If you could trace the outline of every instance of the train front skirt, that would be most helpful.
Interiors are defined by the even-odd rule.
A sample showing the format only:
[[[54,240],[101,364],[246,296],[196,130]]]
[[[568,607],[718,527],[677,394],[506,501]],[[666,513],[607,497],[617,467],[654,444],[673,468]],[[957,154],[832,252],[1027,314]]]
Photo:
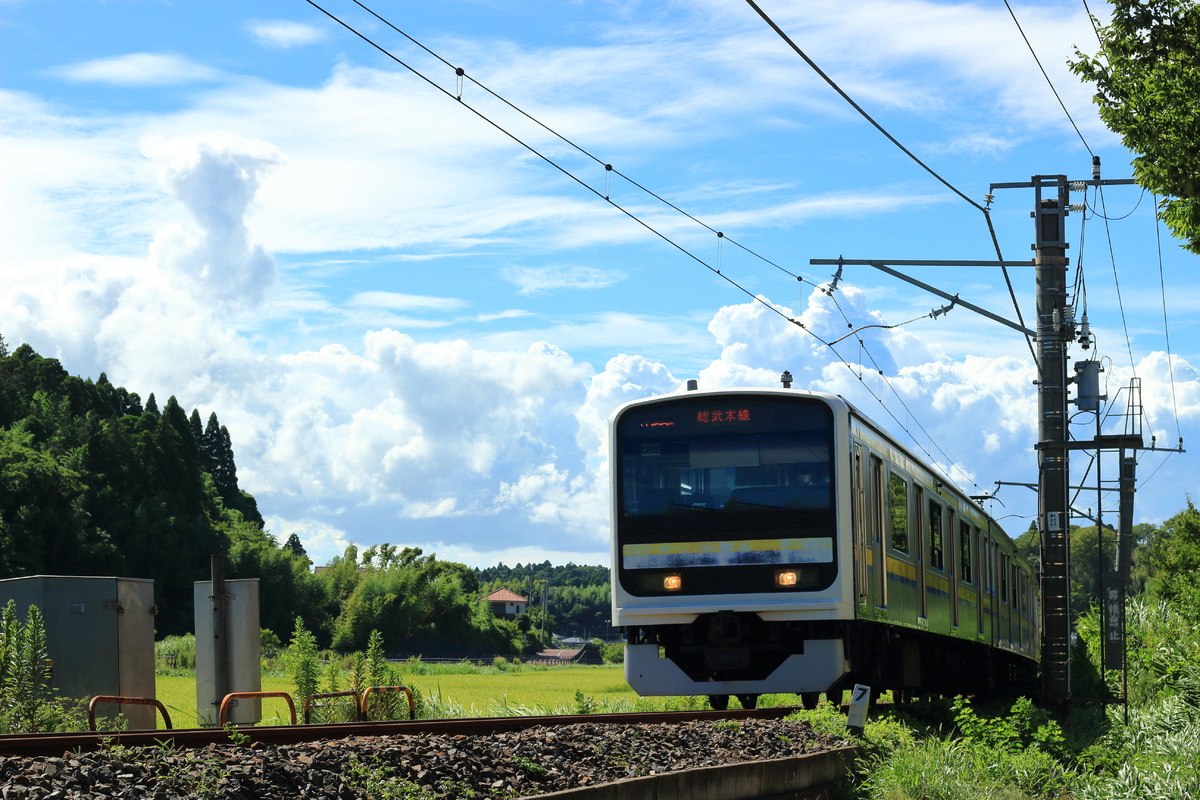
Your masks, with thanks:
[[[842,639],[818,639],[805,641],[803,654],[792,654],[764,679],[694,681],[669,658],[660,658],[658,644],[630,644],[625,649],[625,677],[630,686],[641,696],[703,695],[727,695],[824,692],[836,683],[850,670]]]

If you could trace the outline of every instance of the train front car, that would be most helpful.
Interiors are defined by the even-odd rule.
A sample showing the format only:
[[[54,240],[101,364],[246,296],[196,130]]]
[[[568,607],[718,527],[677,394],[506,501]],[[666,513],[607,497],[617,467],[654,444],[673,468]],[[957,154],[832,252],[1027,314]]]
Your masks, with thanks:
[[[843,640],[846,621],[854,618],[850,531],[848,409],[839,398],[789,390],[705,391],[629,403],[612,417],[613,510],[613,624],[624,627],[627,640],[625,671],[630,686],[641,695],[705,695],[722,708],[732,694],[751,707],[762,692],[819,693],[835,685],[848,670]]]

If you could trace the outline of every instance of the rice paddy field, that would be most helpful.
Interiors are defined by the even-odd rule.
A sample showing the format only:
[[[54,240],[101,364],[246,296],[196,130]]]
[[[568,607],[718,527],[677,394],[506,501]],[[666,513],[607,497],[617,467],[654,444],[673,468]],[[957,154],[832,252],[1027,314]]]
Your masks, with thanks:
[[[534,714],[575,713],[579,708],[579,694],[597,710],[635,709],[639,699],[624,681],[621,665],[543,667],[511,666],[504,669],[460,667],[439,668],[402,662],[399,666],[404,684],[438,707],[440,716],[492,716]],[[159,674],[156,678],[157,698],[167,707],[175,727],[193,727],[196,723],[196,692],[194,676],[186,673],[178,675]],[[286,700],[268,698],[263,701],[263,724],[282,724],[289,721]],[[262,691],[282,691],[294,695],[296,689],[287,675],[265,673],[262,679]],[[301,715],[303,698],[294,698]]]

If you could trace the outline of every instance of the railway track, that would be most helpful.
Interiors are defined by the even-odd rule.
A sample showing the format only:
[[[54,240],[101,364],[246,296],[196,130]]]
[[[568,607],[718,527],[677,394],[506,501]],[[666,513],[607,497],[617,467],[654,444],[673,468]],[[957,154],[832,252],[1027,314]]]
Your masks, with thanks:
[[[99,732],[0,737],[0,794],[11,800],[51,797],[61,800],[139,800],[200,796],[214,800],[294,800],[337,800],[399,796],[435,800],[488,796],[590,800],[686,797],[690,800],[747,800],[764,797],[825,797],[808,791],[814,786],[830,786],[843,775],[850,753],[844,741],[815,731],[807,722],[783,719],[792,708],[753,710],[461,719],[204,729]]]
[[[89,752],[105,746],[118,745],[127,747],[154,746],[168,741],[178,748],[199,748],[214,744],[230,744],[235,737],[264,745],[289,745],[333,739],[411,735],[476,736],[523,730],[536,727],[550,728],[575,724],[617,725],[670,724],[697,721],[733,721],[751,719],[780,719],[797,710],[794,706],[763,709],[720,711],[651,712],[426,720],[239,727],[234,735],[224,728],[199,728],[163,730],[109,731],[0,735],[0,754],[31,756],[59,756],[64,753]]]

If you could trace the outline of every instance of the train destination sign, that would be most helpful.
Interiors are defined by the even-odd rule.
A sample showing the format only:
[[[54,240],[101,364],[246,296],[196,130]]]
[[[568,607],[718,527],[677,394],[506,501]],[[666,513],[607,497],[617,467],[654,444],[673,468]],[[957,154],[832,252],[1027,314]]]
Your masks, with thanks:
[[[625,569],[674,569],[692,567],[730,566],[756,564],[805,564],[828,563],[833,562],[833,539],[826,537],[803,538],[628,544],[622,546],[623,565]]]

